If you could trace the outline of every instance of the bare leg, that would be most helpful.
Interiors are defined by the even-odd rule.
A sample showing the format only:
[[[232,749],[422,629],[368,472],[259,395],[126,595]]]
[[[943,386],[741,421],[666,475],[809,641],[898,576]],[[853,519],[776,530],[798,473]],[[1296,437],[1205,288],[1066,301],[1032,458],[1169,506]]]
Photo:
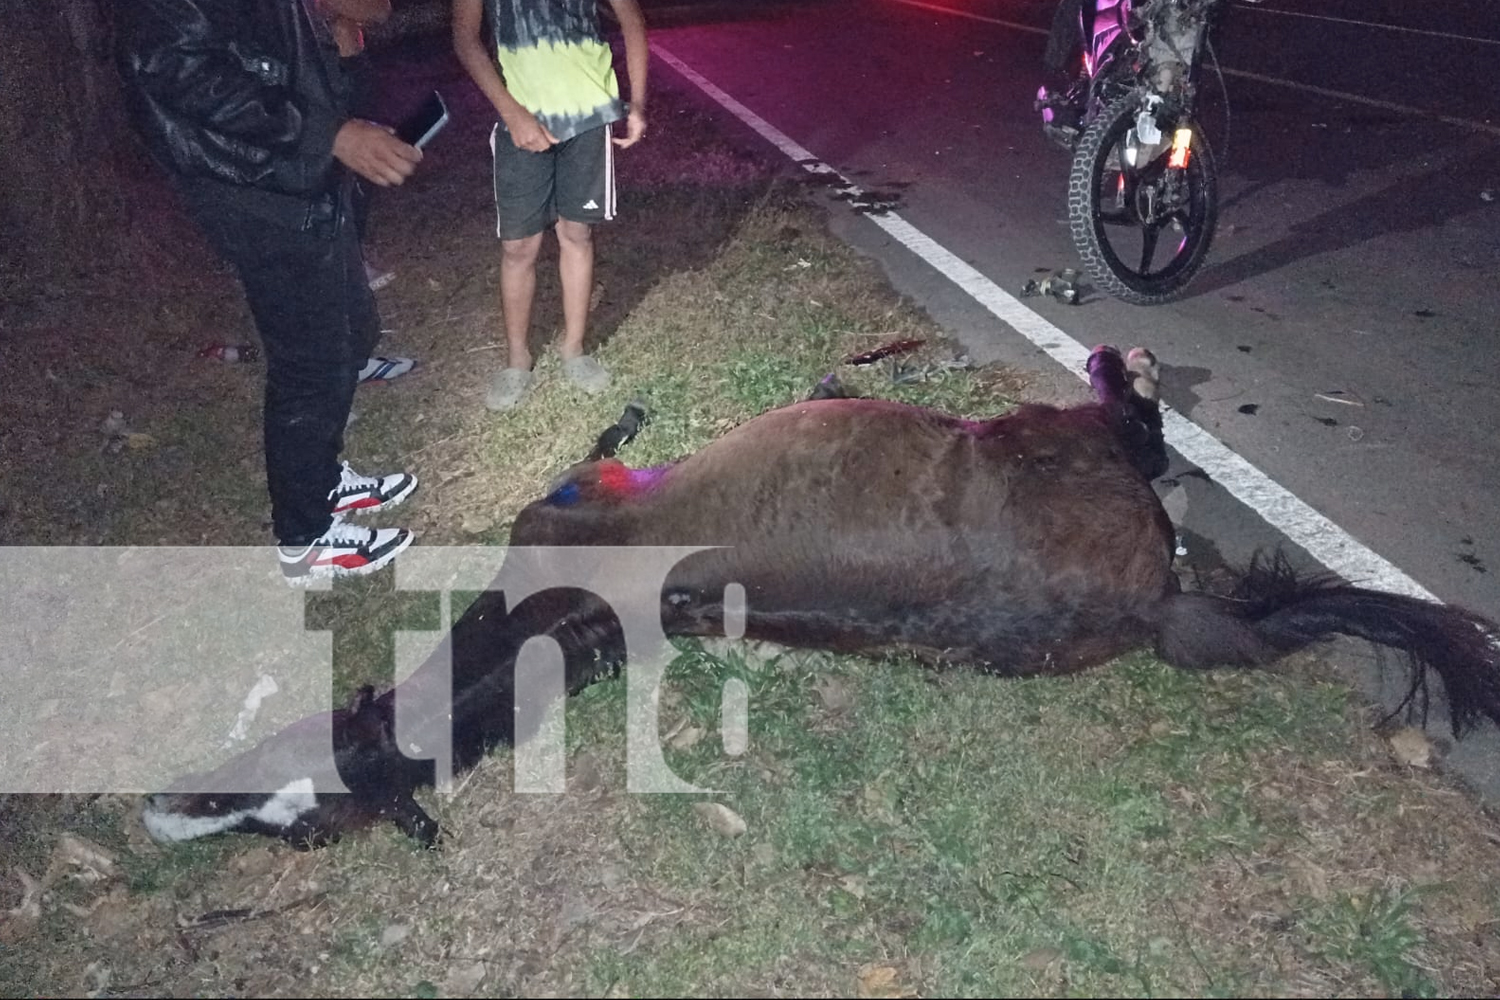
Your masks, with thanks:
[[[502,241],[501,293],[508,348],[508,367],[530,371],[533,362],[528,343],[531,312],[536,282],[536,264],[543,237],[542,232],[520,240]]]
[[[583,345],[593,284],[594,249],[591,228],[588,224],[560,218],[556,226],[559,245],[559,266],[565,327],[559,353],[564,362],[583,354]]]

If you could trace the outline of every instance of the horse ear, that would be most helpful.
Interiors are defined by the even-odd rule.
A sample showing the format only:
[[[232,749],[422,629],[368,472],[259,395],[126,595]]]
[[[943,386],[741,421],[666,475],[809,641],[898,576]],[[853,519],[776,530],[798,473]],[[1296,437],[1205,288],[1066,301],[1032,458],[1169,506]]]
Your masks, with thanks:
[[[394,741],[394,722],[389,699],[377,698],[373,685],[364,685],[351,696],[342,730],[345,736],[360,744],[386,744]]]

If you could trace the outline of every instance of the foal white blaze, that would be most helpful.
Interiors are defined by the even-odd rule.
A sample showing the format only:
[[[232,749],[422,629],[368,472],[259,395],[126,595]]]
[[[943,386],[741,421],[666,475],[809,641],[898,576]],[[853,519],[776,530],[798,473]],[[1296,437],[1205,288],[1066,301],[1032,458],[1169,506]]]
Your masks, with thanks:
[[[142,820],[150,836],[159,843],[181,842],[230,831],[247,819],[253,819],[274,827],[287,827],[318,806],[312,777],[305,777],[290,782],[268,796],[258,806],[233,811],[220,815],[193,816],[156,809],[150,799],[143,810]]]

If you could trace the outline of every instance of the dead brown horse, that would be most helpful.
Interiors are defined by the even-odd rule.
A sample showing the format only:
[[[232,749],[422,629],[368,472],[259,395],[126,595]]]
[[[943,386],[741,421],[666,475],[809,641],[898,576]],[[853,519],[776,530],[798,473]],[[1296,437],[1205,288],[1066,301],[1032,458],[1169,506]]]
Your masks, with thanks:
[[[1299,578],[1282,558],[1253,563],[1233,595],[1183,592],[1173,571],[1174,530],[1150,483],[1168,466],[1156,396],[1155,362],[1148,352],[1098,348],[1088,362],[1096,403],[1068,408],[1032,404],[988,421],[970,421],[895,402],[828,395],[760,415],[683,461],[632,471],[610,456],[579,463],[519,514],[511,546],[720,546],[680,560],[659,593],[662,623],[667,634],[713,636],[725,632],[725,596],[734,584],[744,589],[743,636],[789,646],[871,654],[902,652],[930,662],[962,663],[1001,675],[1062,674],[1090,668],[1144,645],[1178,668],[1255,667],[1339,633],[1408,652],[1414,693],[1433,669],[1445,683],[1455,735],[1482,715],[1500,723],[1500,628],[1464,610],[1349,585],[1331,577]],[[402,757],[390,738],[390,693],[367,692],[337,719],[339,773],[351,791],[321,796],[280,750],[254,759],[287,780],[285,796],[229,797],[156,796],[147,812],[148,825],[164,840],[236,828],[316,844],[383,817],[429,843],[437,829],[409,793],[431,779],[431,764]],[[492,590],[473,605],[449,635],[454,673],[451,724],[457,765],[469,766],[492,745],[516,739],[514,673],[518,646],[532,635],[552,635],[566,651],[570,693],[620,665],[618,621],[596,596],[560,587],[507,610],[503,594]],[[600,439],[615,444],[634,430],[614,428]]]

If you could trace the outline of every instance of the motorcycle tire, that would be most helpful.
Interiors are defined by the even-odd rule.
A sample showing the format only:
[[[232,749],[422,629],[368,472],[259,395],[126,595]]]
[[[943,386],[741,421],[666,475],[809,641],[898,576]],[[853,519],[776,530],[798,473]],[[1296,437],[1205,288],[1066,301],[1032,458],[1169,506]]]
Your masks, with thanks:
[[[1189,187],[1187,235],[1169,264],[1159,272],[1136,271],[1127,266],[1106,237],[1107,218],[1100,192],[1112,151],[1121,144],[1134,123],[1140,100],[1132,94],[1114,101],[1086,127],[1075,148],[1069,180],[1068,206],[1071,235],[1085,270],[1103,291],[1125,302],[1140,305],[1158,305],[1180,297],[1203,264],[1213,239],[1217,221],[1217,176],[1212,151],[1199,126],[1193,123],[1187,174]],[[1163,154],[1147,167],[1146,173],[1166,162]],[[1132,209],[1126,214],[1140,225],[1140,215]]]

